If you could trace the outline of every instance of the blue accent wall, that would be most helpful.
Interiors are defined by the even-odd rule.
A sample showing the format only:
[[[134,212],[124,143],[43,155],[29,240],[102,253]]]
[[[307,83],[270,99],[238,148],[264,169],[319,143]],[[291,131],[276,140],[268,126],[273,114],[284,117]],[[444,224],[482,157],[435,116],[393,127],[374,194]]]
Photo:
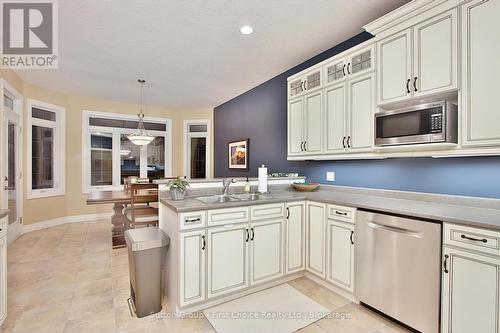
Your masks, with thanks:
[[[326,171],[335,171],[336,181],[330,184],[340,185],[458,195],[500,198],[500,157],[427,158],[407,158],[376,160],[291,162],[286,160],[287,110],[287,77],[292,75],[371,38],[370,34],[364,32],[316,56],[219,106],[214,109],[214,145],[215,177],[238,176],[256,176],[258,166],[265,163],[271,172],[282,172],[295,171],[307,176],[310,181],[326,183]],[[250,139],[249,150],[249,171],[229,170],[228,165],[228,142],[246,138]]]

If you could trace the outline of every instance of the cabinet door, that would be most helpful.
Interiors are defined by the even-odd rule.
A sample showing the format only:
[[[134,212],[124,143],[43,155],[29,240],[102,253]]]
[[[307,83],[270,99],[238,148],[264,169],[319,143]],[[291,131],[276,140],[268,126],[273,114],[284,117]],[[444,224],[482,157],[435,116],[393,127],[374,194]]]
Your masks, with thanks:
[[[305,125],[304,146],[306,154],[316,154],[322,152],[322,91],[318,91],[313,93],[307,94],[304,98],[305,102]]]
[[[354,225],[340,221],[328,220],[327,225],[327,245],[326,249],[327,253],[327,270],[326,279],[330,282],[351,292],[353,291],[354,278],[354,247],[353,243],[354,229]]]
[[[308,202],[307,205],[307,240],[306,255],[307,261],[306,270],[319,276],[325,279],[325,234],[326,212],[326,206],[320,203]]]
[[[248,287],[248,238],[249,232],[247,224],[242,225],[231,225],[212,228],[208,229],[208,240],[207,244],[208,256],[208,296],[209,298],[233,292]]]
[[[345,133],[347,96],[346,95],[346,85],[343,83],[331,86],[324,90],[325,98],[325,121],[326,125],[325,136],[325,153],[341,153],[345,152],[346,144],[346,135]]]
[[[378,93],[378,104],[400,101],[411,98],[411,91],[409,90],[410,78],[412,77],[411,30],[409,29],[386,38],[378,42],[377,46],[378,52],[378,74],[379,78]]]
[[[299,155],[303,154],[303,132],[304,122],[303,99],[299,98],[288,102],[288,155]]]
[[[322,73],[321,68],[318,68],[310,72],[305,75],[305,82],[304,84],[306,88],[306,91],[311,91],[319,89],[322,87]]]
[[[0,326],[5,319],[7,315],[7,236],[5,236],[0,238]]]
[[[432,18],[414,27],[414,76],[412,80],[411,86],[414,96],[419,96],[457,89],[457,31],[458,27],[457,22],[457,8],[453,10]]]
[[[462,145],[467,146],[487,146],[500,145],[500,109],[498,105],[498,80],[500,76],[500,43],[500,22],[498,13],[500,13],[500,1],[479,1],[475,0],[462,6],[462,54],[462,110],[464,115],[463,122],[463,138]]]
[[[251,279],[250,284],[256,284],[277,278],[283,275],[284,250],[283,243],[283,218],[275,219],[251,224],[250,235],[250,247]]]
[[[291,203],[287,205],[287,217],[285,222],[286,224],[285,231],[286,229],[286,262],[285,273],[288,274],[295,272],[305,270],[305,258],[304,254],[305,244],[305,203],[300,202],[298,203]]]
[[[346,70],[350,76],[358,75],[362,73],[370,71],[374,69],[374,49],[373,45],[368,47],[354,53],[348,57],[348,64]]]
[[[472,332],[499,333],[499,315],[500,311],[499,300],[500,260],[450,248],[444,247],[443,255],[446,265],[443,269],[442,328],[442,333],[467,333]]]
[[[339,59],[341,60],[337,60],[330,64],[326,66],[326,83],[340,82],[344,80],[345,79],[347,75],[347,71],[346,70],[347,64],[344,59]]]
[[[183,306],[202,301],[204,301],[206,297],[205,282],[206,284],[205,273],[205,268],[206,258],[205,254],[206,244],[206,239],[205,230],[198,231],[186,232],[180,234],[180,289],[179,287],[180,306]]]
[[[297,97],[301,95],[305,89],[304,86],[304,82],[301,77],[296,79],[288,82],[288,97],[291,98]]]
[[[373,116],[375,107],[374,94],[375,88],[374,84],[375,80],[373,73],[348,80],[349,110],[349,127],[347,143],[348,150],[354,152],[367,151],[371,150],[373,138]]]

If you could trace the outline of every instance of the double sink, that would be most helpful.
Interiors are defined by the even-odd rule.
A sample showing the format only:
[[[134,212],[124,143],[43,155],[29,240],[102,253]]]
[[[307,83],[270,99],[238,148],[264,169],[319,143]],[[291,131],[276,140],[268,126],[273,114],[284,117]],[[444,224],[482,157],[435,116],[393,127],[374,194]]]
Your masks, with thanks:
[[[196,197],[195,199],[202,202],[206,204],[212,204],[232,202],[251,201],[261,200],[272,199],[272,196],[268,194],[252,193],[243,193],[239,194],[225,194]]]

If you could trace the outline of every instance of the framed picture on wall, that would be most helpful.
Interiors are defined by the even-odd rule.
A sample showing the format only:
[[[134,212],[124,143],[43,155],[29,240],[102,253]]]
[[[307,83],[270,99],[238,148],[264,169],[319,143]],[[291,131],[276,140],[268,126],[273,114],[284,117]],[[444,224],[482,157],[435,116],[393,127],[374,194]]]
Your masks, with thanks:
[[[235,141],[229,143],[228,150],[229,169],[233,169],[248,170],[249,162],[248,164],[249,152],[249,138],[244,140]]]

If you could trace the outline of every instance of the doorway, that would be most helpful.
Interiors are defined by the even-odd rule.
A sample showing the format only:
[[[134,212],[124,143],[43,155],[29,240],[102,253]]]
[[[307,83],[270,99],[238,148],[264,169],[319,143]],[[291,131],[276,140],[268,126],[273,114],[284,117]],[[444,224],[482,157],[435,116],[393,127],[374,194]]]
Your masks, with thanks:
[[[189,179],[204,179],[210,177],[210,120],[186,120],[184,123],[184,175]]]
[[[2,163],[0,177],[3,182],[1,190],[0,205],[2,209],[9,209],[8,243],[10,243],[18,237],[21,232],[22,216],[22,184],[21,180],[22,160],[22,154],[23,150],[22,145],[22,96],[4,80],[1,81],[1,106],[0,108],[2,141],[1,148]]]

